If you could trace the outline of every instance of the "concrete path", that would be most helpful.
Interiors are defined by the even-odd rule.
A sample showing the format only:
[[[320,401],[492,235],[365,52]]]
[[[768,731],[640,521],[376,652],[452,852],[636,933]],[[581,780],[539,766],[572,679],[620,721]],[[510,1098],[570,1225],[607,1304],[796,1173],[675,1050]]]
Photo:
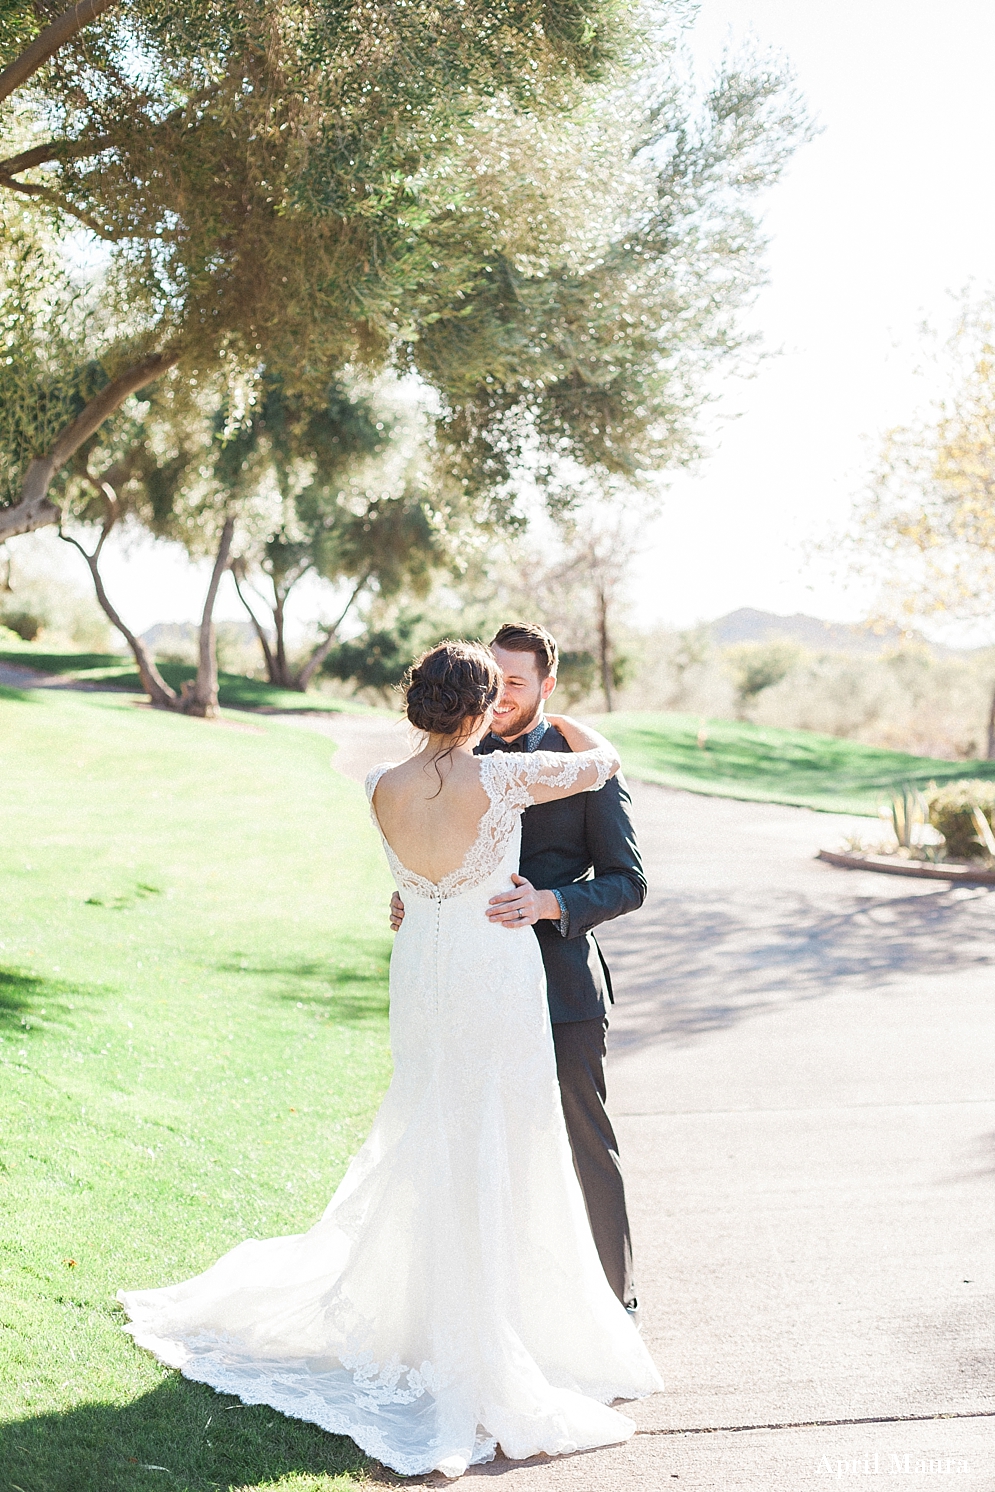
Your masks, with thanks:
[[[28,667],[0,662],[0,685],[16,688],[29,688],[42,687],[51,681],[51,675],[47,675]]]
[[[616,976],[609,1081],[629,1190],[646,1339],[665,1377],[666,1392],[630,1407],[639,1431],[627,1445],[587,1455],[519,1464],[500,1460],[469,1475],[499,1477],[502,1492],[649,1492],[680,1486],[702,1492],[786,1492],[830,1485],[995,1487],[995,893],[837,869],[812,859],[821,844],[838,841],[848,822],[809,811],[702,797],[635,783],[633,795],[652,890],[642,911],[605,928],[603,943]],[[343,744],[341,767],[358,777],[375,761],[402,755],[398,729],[342,716],[319,724]]]

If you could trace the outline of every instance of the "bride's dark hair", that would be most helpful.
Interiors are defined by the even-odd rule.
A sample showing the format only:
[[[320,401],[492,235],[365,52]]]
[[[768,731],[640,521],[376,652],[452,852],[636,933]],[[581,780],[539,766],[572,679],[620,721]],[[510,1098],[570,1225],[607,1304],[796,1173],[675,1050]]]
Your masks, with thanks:
[[[496,702],[501,686],[501,672],[489,649],[478,643],[446,640],[423,654],[411,667],[405,681],[405,704],[407,718],[415,727],[431,734],[458,738]]]

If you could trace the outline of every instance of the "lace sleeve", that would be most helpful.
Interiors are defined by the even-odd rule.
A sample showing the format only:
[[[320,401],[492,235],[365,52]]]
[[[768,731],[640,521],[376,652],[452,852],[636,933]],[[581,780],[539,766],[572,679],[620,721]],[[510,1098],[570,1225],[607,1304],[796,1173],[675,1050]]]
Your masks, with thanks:
[[[497,751],[481,758],[483,784],[491,799],[499,799],[511,808],[521,811],[540,801],[534,794],[535,787],[544,787],[565,795],[584,776],[587,780],[575,791],[599,791],[610,778],[616,759],[603,749],[596,748],[588,751],[573,753],[539,751],[523,754]]]
[[[376,823],[376,817],[373,805],[373,796],[381,777],[398,763],[384,762],[374,767],[367,775],[365,781],[365,790],[372,818]]]

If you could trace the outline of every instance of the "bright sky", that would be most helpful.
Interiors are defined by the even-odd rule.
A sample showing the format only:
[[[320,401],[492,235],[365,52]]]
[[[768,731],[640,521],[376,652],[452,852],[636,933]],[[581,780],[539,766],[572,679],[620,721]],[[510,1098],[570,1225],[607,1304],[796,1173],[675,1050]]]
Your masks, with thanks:
[[[955,315],[951,297],[972,280],[981,288],[994,279],[995,201],[990,168],[994,129],[991,71],[995,52],[995,5],[986,0],[737,0],[703,0],[688,42],[705,77],[728,44],[752,38],[787,55],[823,133],[799,152],[766,208],[770,279],[753,316],[769,348],[782,350],[753,381],[730,387],[719,408],[735,420],[715,423],[710,454],[696,474],[677,477],[641,562],[635,597],[639,619],[687,625],[744,606],[857,620],[865,610],[863,596],[833,576],[831,560],[805,562],[806,544],[845,522],[852,496],[860,490],[881,431],[908,418],[928,392],[916,376],[923,319],[944,331]],[[110,590],[135,624],[194,619],[201,605],[205,578],[177,556],[143,554],[108,565]],[[233,595],[225,595],[218,615],[243,616]]]
[[[788,614],[796,609],[833,619],[860,620],[863,597],[833,577],[830,559],[805,564],[806,542],[844,524],[852,496],[860,491],[881,431],[907,419],[928,390],[914,375],[922,345],[918,330],[924,319],[944,331],[954,319],[953,294],[973,280],[980,289],[994,279],[995,201],[990,165],[995,132],[991,72],[995,49],[995,7],[987,0],[835,0],[831,5],[795,0],[704,0],[690,40],[698,66],[707,73],[726,45],[751,36],[787,55],[823,133],[798,153],[767,206],[769,282],[754,313],[769,348],[784,350],[752,382],[729,388],[722,409],[741,416],[714,434],[711,455],[696,474],[673,481],[662,520],[643,559],[637,598],[641,618],[685,624],[747,605]]]

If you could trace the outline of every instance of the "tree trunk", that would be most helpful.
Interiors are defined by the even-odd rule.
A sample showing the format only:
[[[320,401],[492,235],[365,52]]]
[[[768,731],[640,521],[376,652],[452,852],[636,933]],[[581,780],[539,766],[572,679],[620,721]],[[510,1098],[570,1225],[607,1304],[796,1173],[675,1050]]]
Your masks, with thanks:
[[[285,611],[287,592],[280,589],[275,580],[273,582],[274,594],[273,617],[274,619],[276,676],[274,681],[280,688],[289,689],[296,687],[287,661],[285,630]]]
[[[174,708],[179,698],[175,692],[162,677],[144,641],[129,629],[108,599],[99,570],[99,558],[101,549],[112,525],[106,525],[103,530],[96,550],[93,555],[88,554],[76,540],[60,531],[59,537],[75,546],[87,562],[93,581],[97,600],[108,619],[125,639],[135,659],[142,685],[154,708]]]
[[[990,707],[987,730],[987,760],[995,760],[995,691],[993,691]]]
[[[0,512],[0,541],[50,525],[59,524],[61,517],[61,509],[47,498],[48,489],[55,474],[79,448],[130,395],[168,371],[179,359],[179,352],[155,354],[126,370],[92,398],[74,421],[62,430],[47,453],[32,460],[26,471],[19,503]]]
[[[277,686],[276,666],[274,653],[265,630],[253,611],[242,591],[238,571],[234,565],[232,571],[233,579],[238,596],[249,616],[261,647],[263,653],[268,682],[272,685]]]
[[[184,685],[179,707],[186,713],[204,718],[215,718],[218,713],[218,681],[216,631],[213,615],[218,590],[223,573],[228,566],[234,531],[234,519],[230,517],[225,521],[206,599],[200,628],[198,669],[195,680]]]
[[[337,625],[329,631],[324,639],[315,649],[298,672],[294,681],[294,687],[301,692],[306,692],[312,680],[328,656],[335,642],[337,635]]]
[[[325,637],[313,651],[293,680],[293,687],[305,693],[313,678],[328,656],[336,640],[339,627],[358,596],[367,583],[369,576],[364,575],[356,585],[345,607],[336,620],[328,629]]]
[[[601,680],[606,709],[609,714],[613,711],[613,683],[611,642],[608,625],[608,600],[604,589],[599,587],[597,593],[598,615],[598,640]]]

